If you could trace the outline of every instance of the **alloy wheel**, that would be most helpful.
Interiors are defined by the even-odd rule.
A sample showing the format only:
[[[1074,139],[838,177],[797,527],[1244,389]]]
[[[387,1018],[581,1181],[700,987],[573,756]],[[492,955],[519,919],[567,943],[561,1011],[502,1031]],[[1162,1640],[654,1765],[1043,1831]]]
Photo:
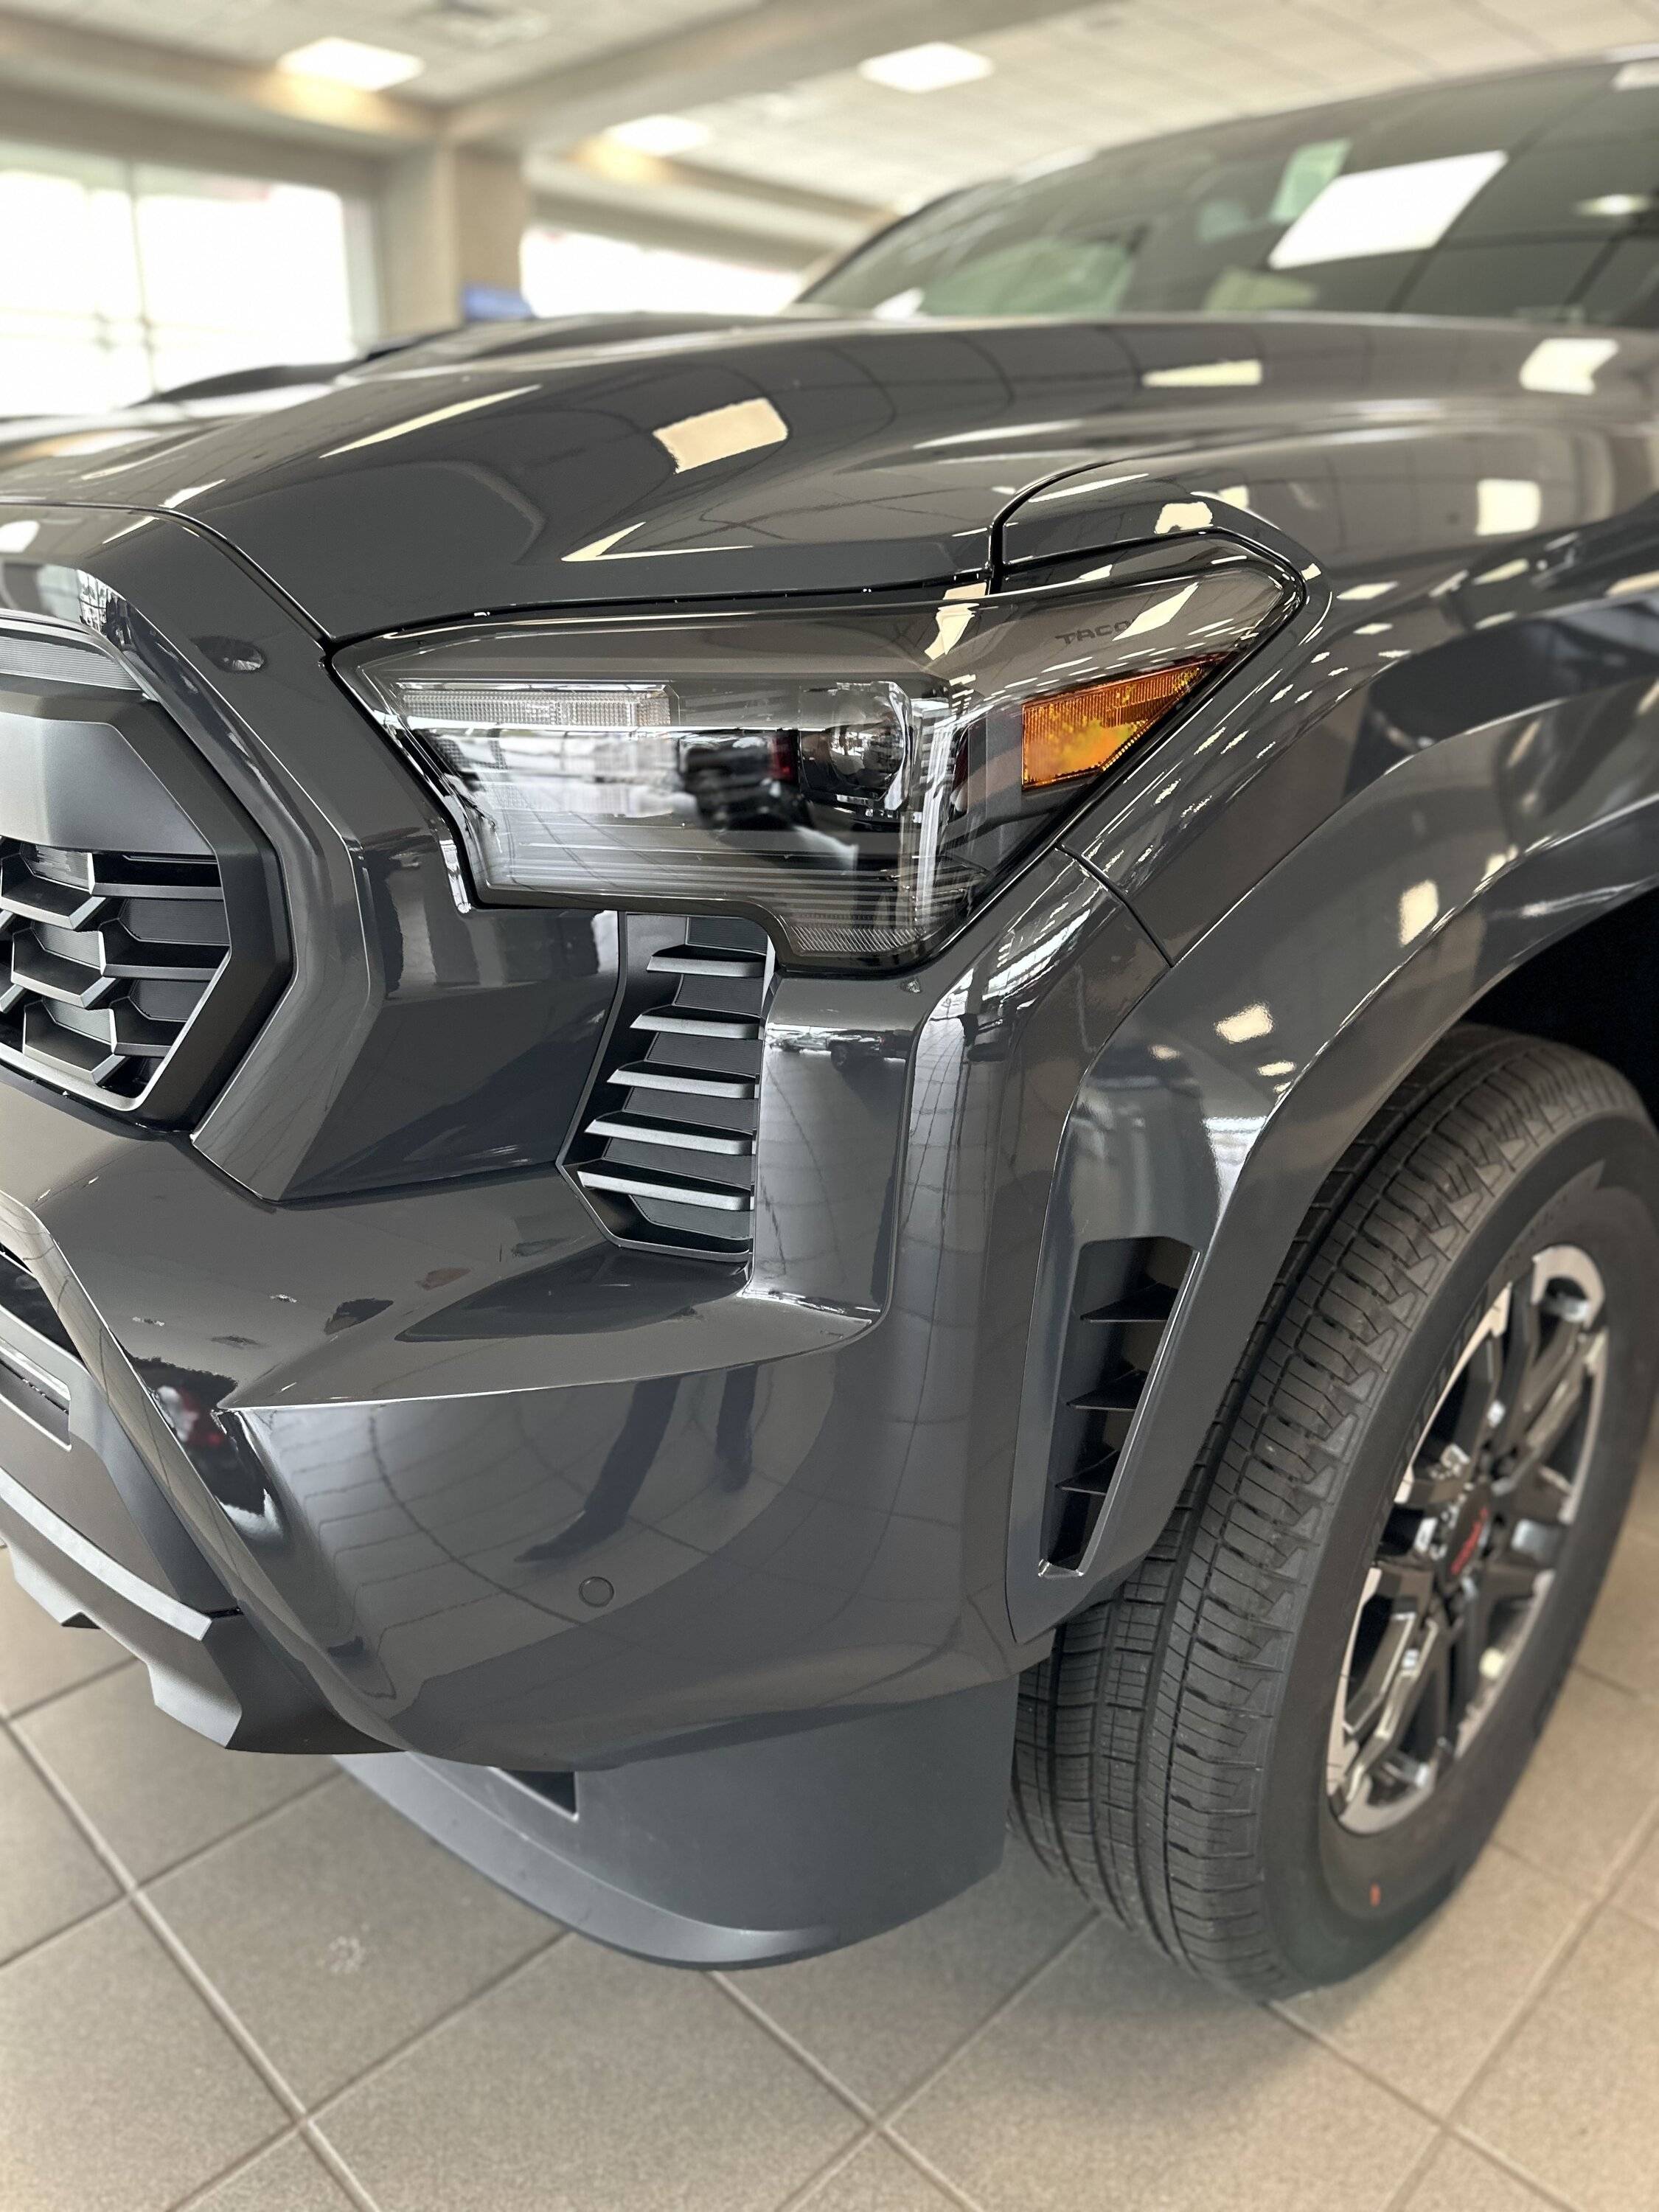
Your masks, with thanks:
[[[1486,1310],[1468,1337],[1400,1483],[1355,1613],[1332,1717],[1327,1763],[1328,1799],[1339,1822],[1353,1832],[1371,1832],[1396,1825],[1423,1805],[1491,1714],[1546,1603],[1571,1533],[1594,1445],[1606,1365],[1605,1288],[1595,1262],[1576,1245],[1540,1249]]]

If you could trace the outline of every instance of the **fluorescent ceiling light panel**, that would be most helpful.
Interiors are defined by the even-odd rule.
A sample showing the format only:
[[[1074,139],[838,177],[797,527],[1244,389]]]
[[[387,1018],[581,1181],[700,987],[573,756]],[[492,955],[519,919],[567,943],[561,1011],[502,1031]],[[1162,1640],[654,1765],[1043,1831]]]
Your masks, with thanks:
[[[1494,150],[1345,173],[1333,179],[1281,236],[1268,256],[1270,268],[1279,270],[1390,253],[1423,251],[1435,246],[1476,195],[1507,162],[1504,151]]]
[[[926,93],[975,81],[991,74],[994,65],[989,58],[975,51],[947,42],[934,41],[869,58],[859,64],[859,73],[868,80],[892,88],[914,93]]]
[[[423,71],[425,64],[419,57],[339,37],[325,37],[283,55],[276,65],[285,72],[328,80],[368,92],[384,91],[411,79]]]
[[[608,139],[637,152],[664,158],[687,153],[707,143],[712,134],[708,127],[690,118],[668,114],[652,114],[611,126],[603,134]]]

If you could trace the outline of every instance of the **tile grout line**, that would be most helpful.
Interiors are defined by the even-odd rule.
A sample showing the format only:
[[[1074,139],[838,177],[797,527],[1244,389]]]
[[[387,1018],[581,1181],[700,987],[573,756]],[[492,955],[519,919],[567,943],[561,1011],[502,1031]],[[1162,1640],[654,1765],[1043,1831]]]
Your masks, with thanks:
[[[1451,2139],[1443,2127],[1437,2124],[1418,2155],[1413,2160],[1401,2180],[1381,2209],[1381,2212],[1403,2212],[1446,2142]]]
[[[813,2199],[848,2167],[863,2150],[881,2139],[872,2127],[863,2128],[848,2144],[836,2152],[774,2208],[772,2212],[806,2212]]]
[[[194,2190],[187,2197],[175,2201],[168,2209],[168,2212],[195,2212],[195,2209],[205,2204],[221,2187],[240,2178],[268,2156],[271,2156],[292,2142],[311,2142],[302,2121],[294,2121],[278,2134],[239,2158],[234,2163]]]
[[[1432,2123],[1437,2132],[1499,2160],[1531,2185],[1540,2186],[1529,2173],[1504,2159],[1465,2128],[1459,2116],[1579,1947],[1601,1910],[1612,1906],[1615,1891],[1659,1826],[1659,1804],[1655,1804],[1643,1818],[1597,1886],[1578,1888],[1492,1837],[1485,1850],[1499,1851],[1534,1874],[1544,1875],[1573,1899],[1577,1909],[1569,1926],[1529,1983],[1474,2072],[1443,2115],[1434,2112],[1418,2100],[1273,2000],[1267,2008],[1291,2028]],[[1605,1684],[1644,1703],[1622,1685]],[[1649,1924],[1627,1915],[1638,1927]]]
[[[173,1934],[117,1851],[46,1761],[24,1738],[13,1730],[13,1738],[40,1780],[68,1814],[124,1892],[124,1898],[161,1950],[167,1955],[272,2096],[284,2110],[361,2212],[380,2212],[380,2208],[337,2154],[314,2135],[301,2099],[181,1942]],[[289,2129],[277,2130],[260,2148],[267,2148]]]
[[[1615,1856],[1608,1871],[1568,1940],[1553,1958],[1550,1971],[1528,1994],[1483,2060],[1480,2068],[1449,2110],[1445,2121],[1446,2131],[1468,2148],[1475,2150],[1557,2204],[1564,2202],[1554,2190],[1512,2156],[1474,2132],[1466,2118],[1474,2098],[1583,1945],[1601,1911],[1609,1906],[1623,1879],[1659,1828],[1659,1806],[1655,1806],[1641,1821],[1623,1850]]]
[[[1601,1896],[1573,1889],[1554,1878],[1575,1909],[1563,1933],[1537,1968],[1464,2087],[1442,2114],[1346,2050],[1321,2029],[1300,2019],[1285,2008],[1287,2001],[1271,2000],[1264,2008],[1375,2087],[1382,2089],[1431,2124],[1438,2136],[1453,2132],[1453,2115],[1478,2083],[1491,2062],[1551,1981],[1601,1906]],[[1505,1847],[1492,1843],[1486,1848],[1500,1850],[1532,1873],[1540,1872]]]
[[[1638,1688],[1613,1676],[1606,1674],[1579,1658],[1575,1658],[1572,1669],[1601,1686],[1629,1698],[1649,1712],[1659,1708],[1659,1693]]]
[[[709,1970],[708,1979],[751,2021],[799,2062],[872,2130],[879,2124],[876,2109],[839,2078],[830,2067],[790,2033],[769,2017],[757,2002],[732,1984],[724,1970]]]
[[[735,2005],[869,2123],[869,2140],[883,2141],[925,2178],[945,2189],[966,2212],[982,2212],[982,2209],[963,2187],[894,2131],[892,2123],[916,2100],[1054,1965],[1102,1923],[1099,1913],[1095,1911],[1005,1994],[996,2005],[889,2107],[872,2107],[837,2076],[829,2066],[777,2022],[720,1970],[709,1976]],[[821,2175],[810,2186],[819,2187],[826,2177]],[[784,2212],[796,2201],[787,2199]]]
[[[1557,2212],[1585,2212],[1585,2207],[1565,2197],[1507,2154],[1489,2144],[1459,2130],[1449,2130],[1448,2138],[1481,2159],[1508,2177],[1516,2180]]]
[[[373,2081],[426,2041],[464,2018],[474,2007],[539,1963],[573,1932],[562,1923],[552,1923],[553,1931],[545,1941],[476,1988],[447,2011],[419,2027],[349,2078],[327,2092],[306,2112],[307,2123],[320,2123],[337,2105]]]
[[[330,1784],[337,1777],[324,1776],[276,1805],[263,1808],[223,1834],[192,1849],[143,1879],[132,1878],[132,1889],[120,1888],[116,1896],[36,1938],[0,1961],[0,1972],[49,1944],[88,1925],[89,1922],[127,1902],[131,1897],[192,1866],[222,1844],[239,1838]],[[125,1867],[118,1874],[113,1850],[100,1850],[91,1839],[95,1831],[89,1817],[82,1814],[77,1801],[46,1760],[3,1722],[0,1731],[11,1735],[20,1752],[108,1872],[119,1883]]]
[[[131,1655],[123,1652],[123,1656],[105,1667],[31,1700],[27,1705],[9,1708],[0,1714],[0,1722],[9,1725],[59,1703],[82,1690],[88,1688],[131,1666],[140,1663]],[[85,1634],[86,1631],[64,1631],[67,1633]]]
[[[924,2177],[946,2188],[969,2212],[982,2210],[962,2185],[939,2168],[898,2130],[898,2123],[960,2058],[963,2057],[1048,1972],[1089,1938],[1098,1934],[1104,1917],[1095,1911],[1036,1967],[1021,1979],[988,2014],[879,2116],[876,2127],[881,2137]]]

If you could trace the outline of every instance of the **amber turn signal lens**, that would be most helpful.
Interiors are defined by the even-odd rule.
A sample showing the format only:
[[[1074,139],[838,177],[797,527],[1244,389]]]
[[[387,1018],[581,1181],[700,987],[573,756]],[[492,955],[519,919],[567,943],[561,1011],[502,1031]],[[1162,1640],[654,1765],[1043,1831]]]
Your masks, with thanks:
[[[1143,675],[1108,681],[1075,690],[1025,702],[1023,711],[1023,786],[1029,790],[1104,769],[1183,697],[1214,663],[1200,658]]]

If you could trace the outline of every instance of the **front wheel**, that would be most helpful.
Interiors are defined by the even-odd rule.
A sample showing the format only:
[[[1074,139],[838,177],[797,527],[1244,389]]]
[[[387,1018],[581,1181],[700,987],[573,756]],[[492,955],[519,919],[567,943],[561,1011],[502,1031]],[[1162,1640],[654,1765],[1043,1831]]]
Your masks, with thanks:
[[[1193,1480],[1155,1551],[1124,1588],[1068,1622],[1024,1687],[1015,1780],[1016,1809],[1039,1854],[1181,1962],[1233,1990],[1272,1996],[1346,1977],[1382,1954],[1445,1898],[1477,1855],[1519,1777],[1571,1661],[1612,1550],[1640,1455],[1656,1383],[1650,1295],[1659,1272],[1659,1140],[1629,1085],[1602,1063],[1547,1043],[1468,1026],[1452,1034],[1399,1091],[1326,1181],[1275,1287]]]

